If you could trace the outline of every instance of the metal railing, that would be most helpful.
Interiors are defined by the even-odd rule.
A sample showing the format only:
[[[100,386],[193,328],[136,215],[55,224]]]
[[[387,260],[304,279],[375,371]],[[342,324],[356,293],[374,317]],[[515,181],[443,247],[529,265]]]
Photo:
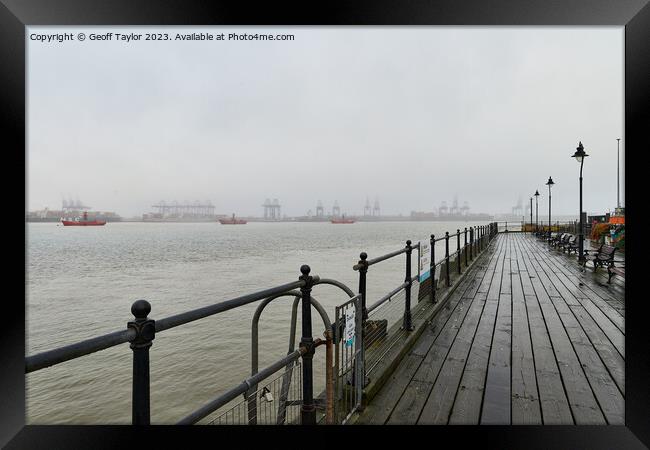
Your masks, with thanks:
[[[361,406],[363,389],[376,365],[400,338],[414,330],[413,319],[419,317],[412,314],[412,292],[414,285],[421,288],[420,270],[413,276],[411,258],[415,248],[419,259],[424,246],[419,242],[413,245],[409,239],[402,249],[371,259],[363,252],[358,263],[352,268],[360,273],[358,294],[339,281],[311,276],[309,266],[302,265],[299,280],[157,320],[150,318],[151,306],[146,300],[136,300],[130,308],[135,320],[129,321],[126,329],[25,357],[25,374],[36,371],[128,342],[132,351],[132,425],[150,425],[150,370],[149,351],[157,334],[167,330],[259,301],[252,320],[251,357],[251,374],[239,384],[222,393],[181,419],[177,424],[193,424],[207,418],[209,424],[288,424],[317,424],[317,406],[325,409],[324,419],[326,424],[345,423]],[[429,298],[435,304],[439,278],[444,276],[446,286],[451,286],[451,262],[456,261],[455,270],[461,275],[463,260],[466,268],[499,231],[497,222],[486,225],[467,228],[437,239],[432,233],[429,244],[431,252],[429,274],[431,286]],[[265,306],[282,297],[293,297],[289,346],[286,355],[260,370],[258,352],[258,325]],[[405,258],[404,282],[367,307],[367,275],[370,267],[403,254]],[[313,288],[323,284],[335,286],[346,294],[347,300],[335,308],[333,324],[325,310],[311,294]],[[326,346],[325,393],[314,399],[313,358],[316,348]],[[324,325],[324,339],[312,337],[312,309],[316,310]],[[295,343],[299,303],[301,307],[301,337],[297,350]],[[444,257],[436,261],[435,244],[444,240],[445,248]]]
[[[432,233],[428,246],[431,253],[429,260],[429,270],[420,279],[420,274],[424,268],[418,266],[418,274],[412,275],[411,257],[414,249],[417,249],[418,259],[424,246],[419,242],[413,245],[411,240],[407,240],[405,247],[369,260],[366,252],[360,253],[360,260],[352,268],[359,273],[359,293],[361,298],[362,322],[361,326],[362,342],[361,354],[363,361],[363,375],[358,377],[364,380],[364,386],[368,384],[373,371],[384,357],[403,336],[414,330],[413,321],[415,316],[412,310],[412,293],[415,281],[422,290],[422,282],[429,278],[430,287],[428,296],[431,303],[436,303],[436,295],[440,278],[444,280],[445,286],[450,287],[452,283],[451,279],[452,261],[456,274],[461,275],[463,262],[467,268],[471,261],[485,248],[499,231],[496,222],[485,225],[459,229],[453,234],[445,233],[444,237],[437,238]],[[367,291],[368,273],[371,266],[398,256],[405,254],[404,282],[368,306]],[[444,241],[444,256],[436,262],[436,243]],[[424,310],[420,308],[416,314]],[[455,245],[455,250],[450,249]]]
[[[262,300],[253,317],[253,334],[251,354],[252,365],[251,376],[181,419],[177,424],[193,424],[213,414],[223,407],[229,407],[228,411],[217,415],[210,423],[221,423],[229,418],[232,423],[236,410],[241,418],[242,404],[246,407],[245,423],[256,423],[261,416],[264,422],[271,417],[266,406],[262,409],[258,395],[263,395],[266,402],[275,397],[271,388],[278,378],[266,383],[260,389],[260,385],[281,370],[281,388],[277,395],[277,410],[273,416],[276,423],[285,423],[289,409],[300,402],[300,423],[316,424],[316,402],[313,396],[313,356],[318,346],[325,345],[327,364],[326,371],[327,403],[332,405],[333,388],[332,361],[332,327],[327,313],[311,295],[312,287],[321,284],[333,285],[344,291],[347,297],[359,299],[347,286],[337,281],[311,276],[309,266],[305,265],[301,267],[301,277],[296,281],[157,320],[150,319],[151,305],[145,300],[138,300],[130,307],[135,320],[128,322],[127,329],[118,331],[26,357],[25,362],[25,374],[36,371],[128,342],[133,353],[132,390],[132,425],[150,425],[150,375],[149,352],[157,333]],[[292,314],[290,344],[288,354],[261,370],[257,366],[257,326],[264,307],[274,300],[284,296],[294,296]],[[323,321],[325,339],[314,339],[312,333],[312,308],[316,309]],[[301,313],[302,335],[298,349],[295,349],[295,338],[298,302],[302,303]],[[289,398],[292,378],[299,380],[301,393]],[[232,407],[232,402],[239,396],[243,396],[244,400]],[[301,372],[299,377],[291,377],[297,366]],[[333,413],[328,413],[326,423],[333,423]]]

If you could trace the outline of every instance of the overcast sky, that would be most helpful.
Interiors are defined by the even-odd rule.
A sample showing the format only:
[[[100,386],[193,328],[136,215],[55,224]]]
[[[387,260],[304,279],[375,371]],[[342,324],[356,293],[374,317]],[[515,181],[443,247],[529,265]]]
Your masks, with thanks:
[[[278,198],[287,215],[303,215],[321,199],[328,211],[336,199],[347,214],[362,213],[366,198],[379,199],[383,214],[430,211],[457,195],[460,203],[468,201],[472,212],[507,213],[521,196],[524,202],[539,188],[541,212],[547,207],[547,178],[553,176],[553,211],[559,214],[578,214],[578,165],[571,156],[581,139],[589,156],[584,167],[584,210],[601,214],[616,207],[616,138],[621,138],[621,186],[625,140],[623,134],[623,27],[168,27],[28,27],[28,121],[27,177],[28,209],[60,209],[62,196],[78,197],[96,210],[114,211],[126,217],[152,211],[151,205],[160,201],[211,200],[220,214],[261,215],[264,198]],[[177,33],[205,32],[292,33],[294,41],[141,41],[137,42],[101,41],[46,43],[29,40],[30,33],[167,32],[173,39]]]

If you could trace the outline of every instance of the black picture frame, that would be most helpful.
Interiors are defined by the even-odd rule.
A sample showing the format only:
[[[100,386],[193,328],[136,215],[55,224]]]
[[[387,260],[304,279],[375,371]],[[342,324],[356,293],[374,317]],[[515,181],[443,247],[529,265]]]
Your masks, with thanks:
[[[32,25],[481,25],[560,25],[591,26],[612,25],[625,27],[625,141],[626,159],[640,158],[647,151],[646,130],[650,122],[648,101],[650,97],[650,7],[647,0],[569,0],[558,2],[539,0],[453,0],[439,1],[405,0],[390,3],[383,0],[313,3],[288,1],[251,5],[246,2],[189,0],[185,1],[29,0],[0,0],[0,74],[3,148],[7,173],[21,173],[26,190],[25,103],[25,27]],[[472,441],[485,448],[643,448],[650,445],[650,363],[647,304],[640,273],[642,244],[626,248],[629,274],[626,278],[626,385],[625,426],[542,426],[408,427],[407,433],[418,433],[418,438],[432,445]],[[236,438],[248,438],[252,430],[247,427],[229,428],[226,432],[234,440],[223,440],[224,430],[217,427],[192,427],[154,426],[144,429],[128,426],[25,426],[25,307],[19,296],[26,291],[24,282],[12,296],[5,291],[0,358],[0,444],[10,448],[113,448],[138,441],[150,446],[168,443],[172,437],[205,440],[219,446],[232,446]],[[634,183],[644,179],[631,173],[643,169],[643,164],[631,164],[625,178],[626,208],[626,234],[632,233],[630,242],[643,242],[640,201],[635,201]],[[8,278],[16,287],[27,274],[13,254],[26,254],[14,231],[8,238],[15,246],[4,258],[10,262]],[[360,432],[372,437],[397,430],[393,427],[350,427],[346,433]],[[295,434],[306,431],[276,428],[273,435],[285,433],[293,445],[302,445]],[[14,192],[17,180],[5,186],[5,192]],[[320,427],[306,432],[328,431],[333,428]],[[17,309],[10,313],[6,308],[11,305]],[[19,207],[12,204],[8,208],[17,211]],[[304,444],[313,445],[313,436]],[[25,242],[29,237],[23,227]],[[266,437],[271,430],[264,428]]]

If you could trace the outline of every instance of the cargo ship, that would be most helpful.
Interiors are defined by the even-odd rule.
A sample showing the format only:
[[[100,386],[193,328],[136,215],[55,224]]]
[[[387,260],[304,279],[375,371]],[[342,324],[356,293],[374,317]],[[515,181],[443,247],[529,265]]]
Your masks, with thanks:
[[[61,223],[65,226],[102,226],[106,224],[106,221],[100,220],[89,220],[88,217],[87,212],[84,211],[81,218],[78,217],[72,220],[67,220],[61,219]]]
[[[220,224],[246,224],[247,222],[246,220],[240,219],[235,218],[235,214],[233,214],[231,218],[219,219]]]
[[[345,216],[343,216],[339,218],[333,218],[331,221],[332,224],[350,224],[355,223],[355,219],[345,218]]]

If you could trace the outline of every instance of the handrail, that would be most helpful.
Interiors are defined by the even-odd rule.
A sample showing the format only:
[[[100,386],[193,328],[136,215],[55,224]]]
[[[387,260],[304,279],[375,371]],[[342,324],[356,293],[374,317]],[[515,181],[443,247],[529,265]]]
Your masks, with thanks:
[[[118,345],[124,343],[132,341],[136,337],[137,333],[133,328],[129,328],[79,342],[32,355],[25,358],[25,373],[28,373]],[[254,302],[271,296],[304,286],[305,281],[296,281],[215,304],[182,313],[155,321],[155,332],[161,332],[171,328]],[[313,276],[315,281],[319,280],[319,276]]]
[[[367,266],[370,266],[383,261],[399,255],[406,252],[408,248],[403,248],[390,253],[368,260],[367,261]],[[353,266],[353,270],[358,270],[362,266],[358,264],[357,264]]]
[[[406,282],[405,282],[399,286],[392,291],[388,294],[383,297],[376,302],[367,309],[368,313],[372,312],[375,309],[405,288],[410,283]]]
[[[133,340],[136,335],[136,331],[131,328],[126,330],[122,330],[82,341],[59,348],[46,351],[25,357],[25,373],[32,372],[79,357],[99,351]]]
[[[208,306],[181,313],[164,319],[156,320],[156,332],[159,332],[200,319],[260,300],[276,294],[281,293],[305,286],[305,281],[297,281],[291,283],[260,291]],[[319,277],[314,276],[314,281]]]

